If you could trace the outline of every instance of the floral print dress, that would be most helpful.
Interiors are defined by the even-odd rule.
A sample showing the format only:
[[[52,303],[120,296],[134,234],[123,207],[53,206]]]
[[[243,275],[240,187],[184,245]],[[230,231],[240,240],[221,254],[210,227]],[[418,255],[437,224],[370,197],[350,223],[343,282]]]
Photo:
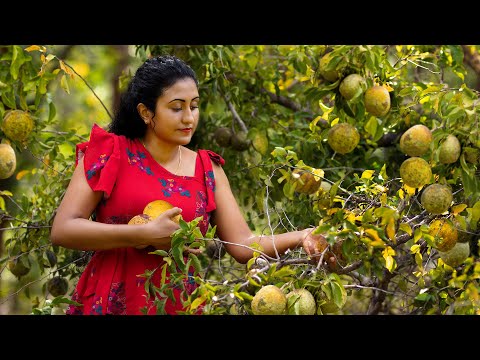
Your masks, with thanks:
[[[210,150],[198,150],[194,176],[178,176],[170,172],[156,162],[138,139],[133,140],[108,132],[94,123],[92,128],[89,141],[76,145],[76,163],[84,155],[84,170],[87,181],[92,190],[105,192],[95,211],[95,221],[112,224],[127,224],[132,217],[143,212],[144,207],[151,201],[160,199],[182,208],[182,218],[187,222],[203,215],[199,227],[204,235],[207,230],[211,213],[216,207],[214,198],[215,182],[213,174],[212,161],[224,166],[224,158]],[[157,314],[152,297],[147,296],[144,287],[145,278],[138,276],[146,271],[156,269],[163,264],[162,256],[148,253],[154,248],[139,249],[128,247],[96,251],[83,272],[72,294],[72,299],[83,306],[68,305],[67,314],[104,315],[126,315]],[[167,301],[165,308],[166,314],[176,314],[177,310],[183,310],[179,297],[180,289],[172,289],[178,301]],[[193,291],[195,284],[191,279],[186,282],[187,290]],[[160,271],[155,271],[153,279],[157,286],[160,279]]]

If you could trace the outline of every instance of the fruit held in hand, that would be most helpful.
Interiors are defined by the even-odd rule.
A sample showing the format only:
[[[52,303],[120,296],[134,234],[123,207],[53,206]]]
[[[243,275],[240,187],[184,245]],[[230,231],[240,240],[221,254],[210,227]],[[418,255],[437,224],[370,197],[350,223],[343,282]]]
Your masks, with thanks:
[[[421,203],[425,210],[432,214],[441,214],[448,210],[452,202],[453,198],[452,192],[448,186],[440,184],[431,184],[423,190],[421,197]]]
[[[20,110],[10,110],[5,113],[2,124],[1,128],[5,135],[10,139],[16,141],[22,142],[26,140],[32,131],[34,126],[34,121],[30,114],[24,111]]]
[[[277,287],[273,285],[266,285],[259,289],[253,298],[251,304],[252,311],[254,315],[281,315],[286,314],[287,310],[287,299],[285,294]]]
[[[11,145],[4,143],[0,144],[0,179],[6,179],[10,177],[15,172],[16,168],[16,157],[15,152]]]
[[[432,175],[432,171],[430,166],[427,161],[422,158],[418,157],[412,157],[407,159],[401,164],[400,169],[400,176],[405,184],[413,188],[418,188],[427,184],[430,182]]]
[[[316,312],[316,303],[314,298],[312,294],[306,289],[295,289],[286,295],[288,307],[288,315],[314,315]]]
[[[338,123],[329,130],[327,139],[330,147],[336,152],[342,154],[346,154],[351,152],[355,149],[359,142],[360,136],[358,131],[355,126],[348,123]]]
[[[453,248],[457,242],[458,238],[458,234],[457,230],[453,224],[449,221],[445,219],[437,219],[430,223],[429,230],[429,234],[435,237],[435,246],[439,251],[446,252]]]
[[[429,128],[422,124],[418,124],[411,127],[403,133],[401,137],[399,146],[401,151],[409,156],[416,157],[424,155],[428,151],[433,140],[433,135]]]
[[[463,243],[457,242],[454,247],[449,250],[445,252],[439,251],[440,256],[444,263],[452,267],[456,267],[460,265],[467,259],[470,254],[470,247],[468,242]]]
[[[146,205],[142,213],[149,216],[153,219],[157,217],[163,213],[165,211],[173,208],[174,206],[168,202],[164,200],[154,200]],[[173,222],[179,223],[179,220],[181,215],[179,214],[172,218]]]
[[[461,146],[459,141],[457,137],[453,135],[449,134],[439,147],[439,159],[440,163],[444,164],[448,164],[456,162],[460,156],[461,150]]]
[[[142,214],[139,214],[132,217],[128,223],[128,225],[140,225],[145,224],[151,221],[160,215],[165,211],[170,209],[174,207],[173,205],[166,201],[162,200],[155,200],[148,203],[145,207]],[[181,214],[179,214],[171,219],[178,224],[181,216]],[[134,248],[143,249],[149,245],[139,245]]]
[[[68,290],[69,284],[67,279],[61,276],[56,276],[48,280],[47,285],[47,289],[50,294],[55,297],[66,294]]]
[[[365,78],[358,74],[350,74],[344,78],[340,84],[339,89],[340,94],[347,100],[350,100],[355,97],[358,96],[366,89],[367,85]]]
[[[386,115],[389,112],[391,104],[390,95],[388,91],[384,86],[377,85],[367,89],[364,96],[365,109],[370,114],[378,117]]]

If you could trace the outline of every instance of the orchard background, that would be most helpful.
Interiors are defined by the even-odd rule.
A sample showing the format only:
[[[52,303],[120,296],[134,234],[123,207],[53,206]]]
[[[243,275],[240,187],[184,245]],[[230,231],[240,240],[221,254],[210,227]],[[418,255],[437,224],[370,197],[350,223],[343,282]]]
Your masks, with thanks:
[[[250,228],[257,233],[272,234],[314,226],[327,240],[320,262],[314,261],[300,248],[278,257],[266,257],[259,247],[249,264],[239,264],[222,251],[212,252],[211,244],[218,244],[213,227],[204,239],[196,228],[196,222],[185,223],[175,236],[172,252],[159,253],[172,268],[172,282],[182,277],[188,265],[195,265],[198,290],[184,300],[189,314],[202,306],[205,314],[252,314],[252,301],[259,290],[273,284],[285,294],[304,288],[314,295],[317,314],[480,314],[479,283],[480,270],[479,253],[480,186],[479,173],[480,132],[479,125],[480,56],[478,46],[462,45],[354,45],[287,45],[203,46],[143,45],[79,46],[10,45],[0,47],[0,120],[16,109],[31,115],[35,125],[24,141],[9,138],[2,125],[0,141],[13,147],[16,161],[14,173],[0,181],[1,240],[0,245],[0,314],[62,314],[70,299],[71,292],[91,253],[51,246],[49,235],[53,218],[74,169],[75,144],[87,140],[93,123],[106,127],[128,79],[148,56],[173,53],[190,64],[200,77],[201,123],[189,147],[211,149],[226,158],[224,169]],[[406,185],[400,175],[400,165],[410,157],[400,149],[400,138],[412,125],[424,124],[433,134],[427,151],[420,156],[429,164],[432,173],[427,183],[415,188]],[[458,264],[450,266],[442,258],[432,224],[439,219],[450,227],[455,242],[469,249]],[[333,150],[328,141],[329,130],[339,122],[354,125],[360,137],[353,150],[342,154]],[[420,197],[429,184],[445,184],[453,195],[446,211],[437,214],[426,210]],[[384,115],[372,115],[365,103],[365,92],[374,85],[387,89],[391,104]],[[449,134],[459,140],[460,152],[454,162],[443,163],[438,152]],[[359,74],[366,82],[349,100],[339,92],[341,81],[350,74]],[[158,298],[159,314],[169,288],[150,285],[149,291]],[[191,253],[185,265],[177,249],[186,244],[204,251],[198,255]],[[315,174],[315,185],[299,184],[302,174]],[[298,313],[291,296],[286,313]]]

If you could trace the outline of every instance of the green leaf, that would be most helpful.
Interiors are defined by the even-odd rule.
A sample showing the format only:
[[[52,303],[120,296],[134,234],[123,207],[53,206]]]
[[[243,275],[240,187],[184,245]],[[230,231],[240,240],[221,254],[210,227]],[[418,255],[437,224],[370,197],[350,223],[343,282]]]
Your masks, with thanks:
[[[196,273],[198,273],[202,271],[202,266],[200,261],[196,255],[191,253],[189,253],[189,260],[190,260],[192,264],[195,269]]]

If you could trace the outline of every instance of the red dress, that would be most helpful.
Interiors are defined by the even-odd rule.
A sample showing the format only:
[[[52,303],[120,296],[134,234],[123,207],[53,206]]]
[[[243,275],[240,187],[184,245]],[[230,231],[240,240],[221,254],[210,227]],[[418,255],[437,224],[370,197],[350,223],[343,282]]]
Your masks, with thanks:
[[[95,124],[92,129],[89,141],[76,145],[77,163],[80,155],[84,153],[84,170],[86,178],[93,191],[104,191],[104,197],[95,210],[95,221],[113,224],[126,224],[134,216],[142,213],[147,203],[159,199],[165,200],[182,209],[182,217],[187,222],[202,215],[204,220],[199,223],[200,230],[205,234],[210,218],[210,214],[216,207],[214,198],[215,184],[211,160],[222,166],[225,160],[219,155],[209,150],[197,150],[195,176],[176,176],[156,162],[138,139],[133,140],[110,133]],[[153,298],[148,298],[144,289],[145,278],[137,276],[160,266],[163,262],[161,256],[147,253],[153,248],[140,250],[133,247],[96,251],[83,272],[72,295],[72,299],[84,306],[68,305],[67,314],[115,315],[144,314],[141,309],[148,309],[148,314],[156,314],[156,308],[153,304]],[[181,301],[172,302],[168,299],[165,309],[168,314],[175,314],[177,310],[182,310]],[[196,286],[191,277],[186,283],[187,290],[193,291]],[[158,287],[161,274],[157,270],[153,278]],[[174,293],[178,301],[180,290],[174,288]]]

